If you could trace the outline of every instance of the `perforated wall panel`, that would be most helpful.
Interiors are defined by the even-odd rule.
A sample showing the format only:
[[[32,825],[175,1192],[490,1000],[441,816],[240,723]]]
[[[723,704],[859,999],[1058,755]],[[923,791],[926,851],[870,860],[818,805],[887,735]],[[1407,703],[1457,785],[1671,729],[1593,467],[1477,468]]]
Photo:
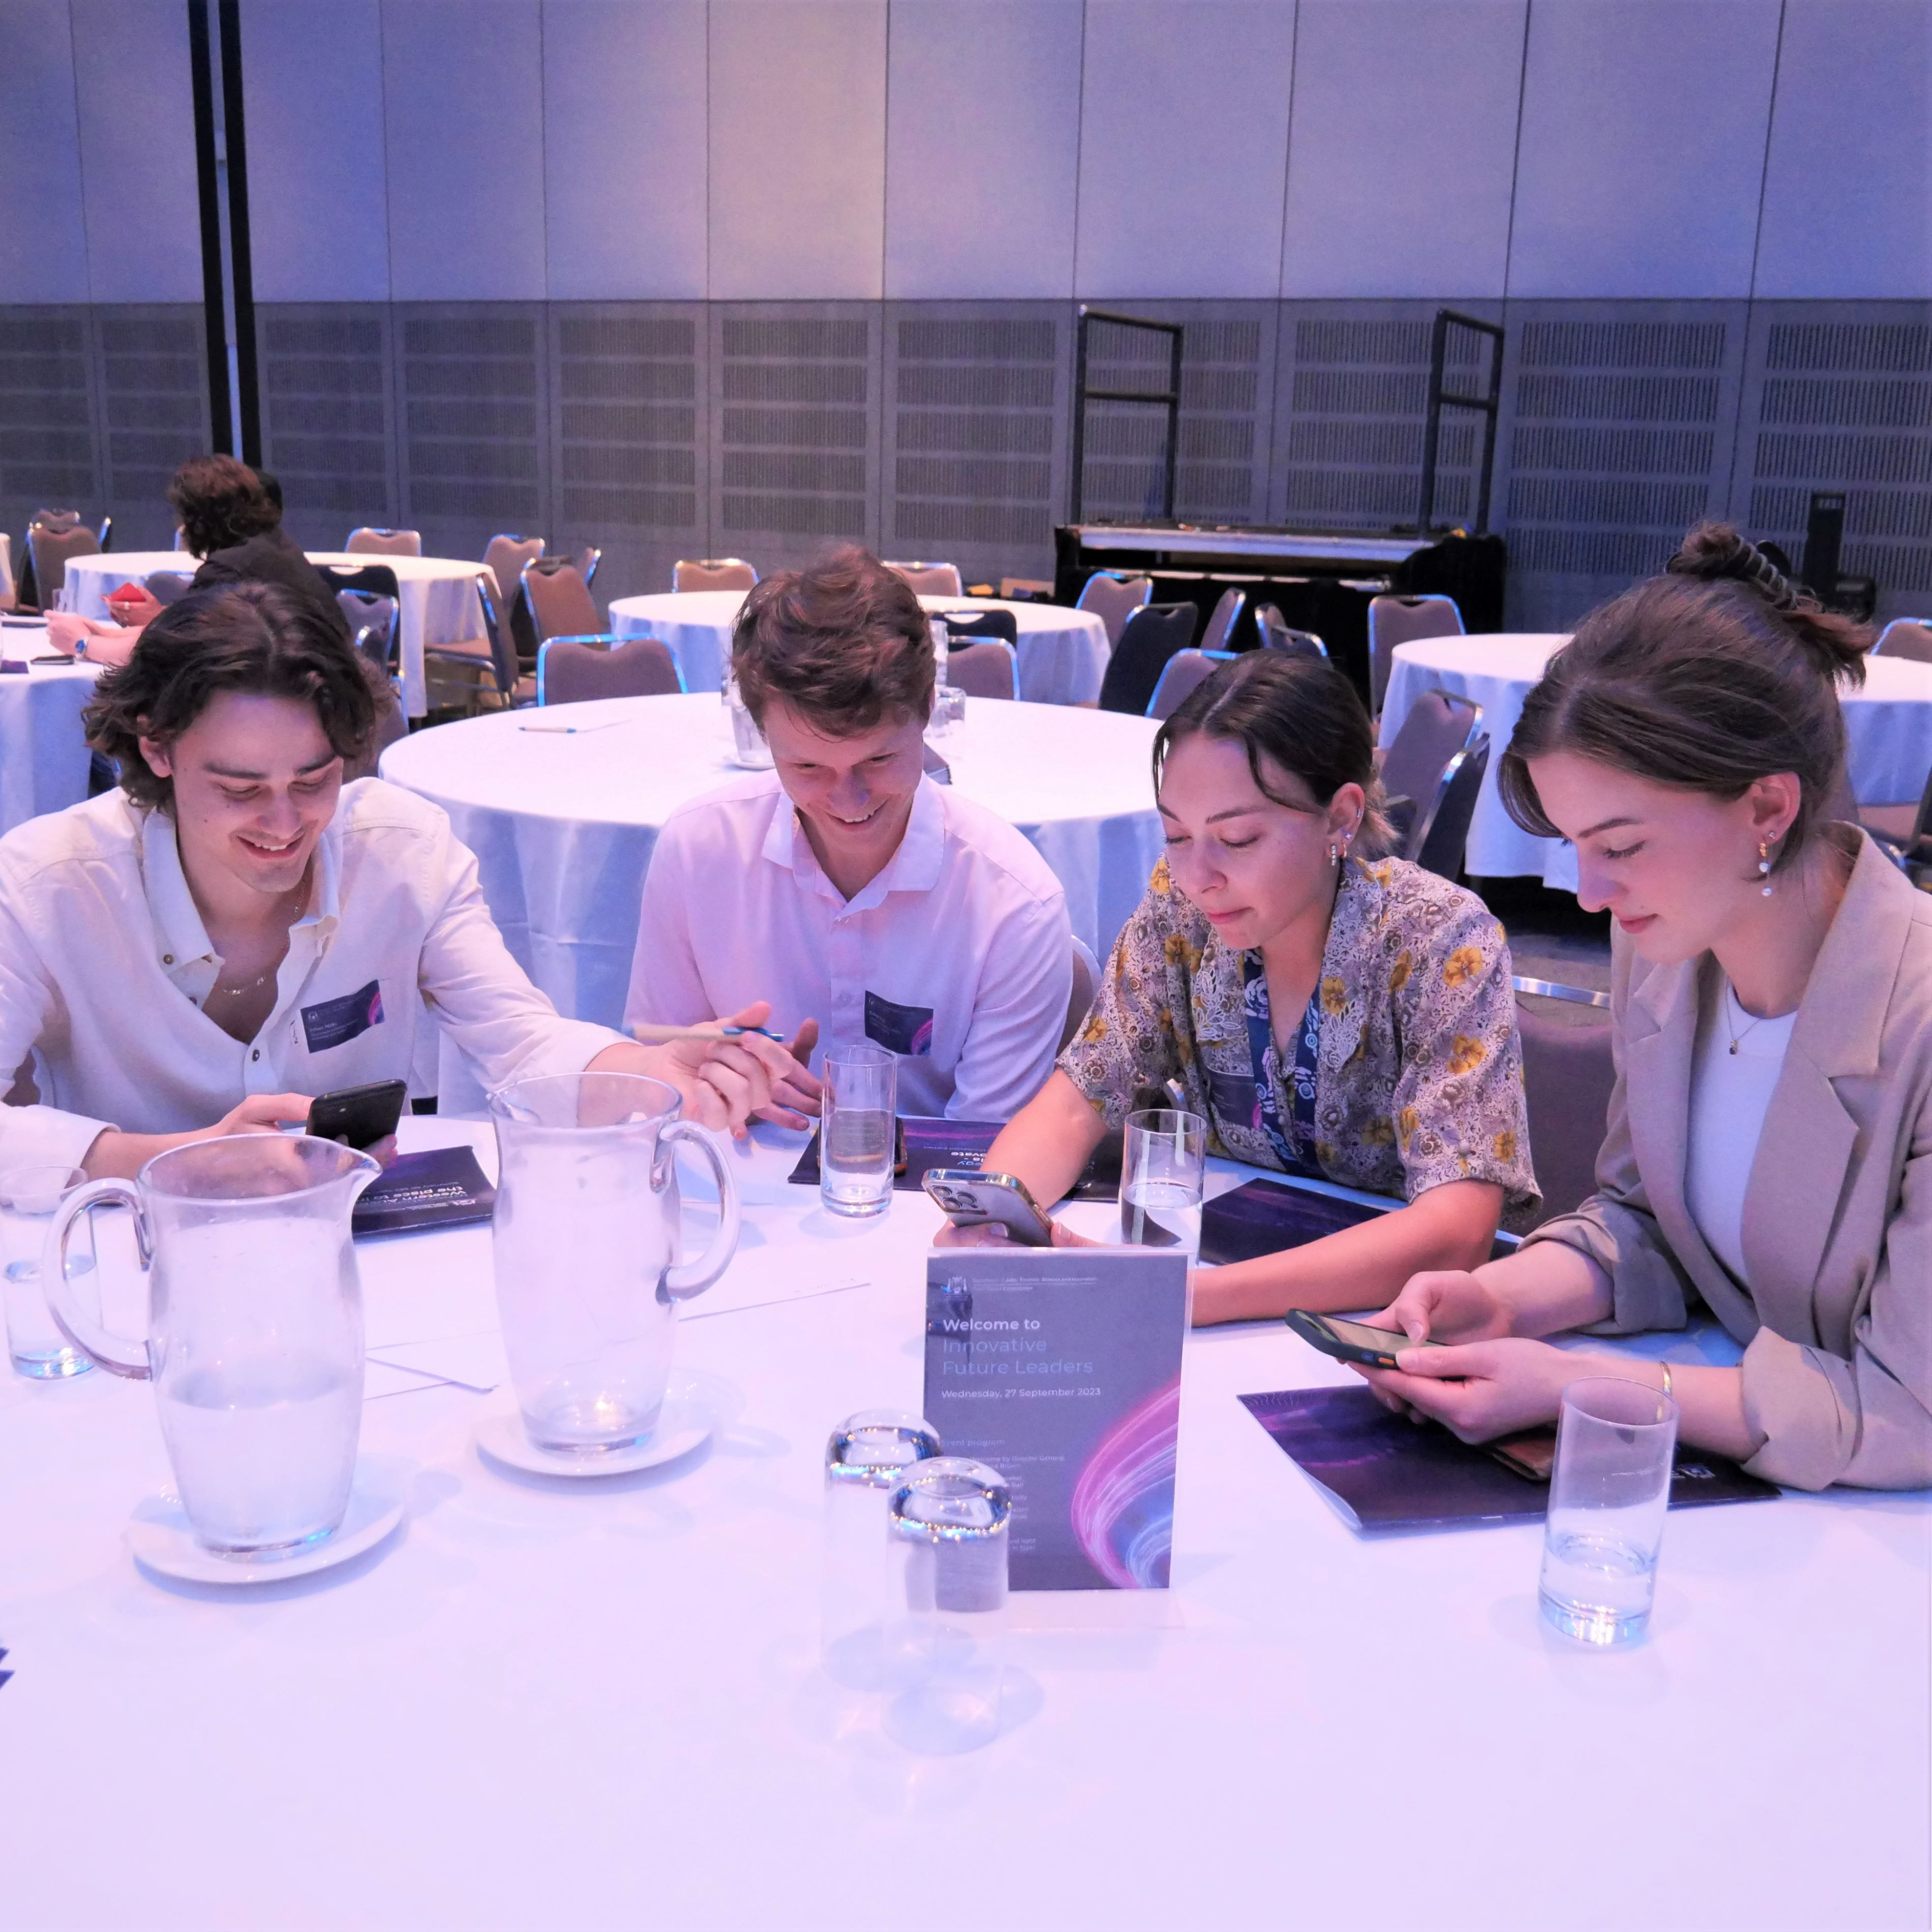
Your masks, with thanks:
[[[358,524],[394,527],[400,523],[396,463],[391,314],[387,305],[266,306],[257,310],[264,460],[283,487],[286,527],[297,542],[310,549],[338,549]]]
[[[88,310],[76,308],[13,308],[0,311],[0,518],[17,544],[28,518],[39,508],[74,508],[90,519],[98,513],[100,494],[89,383]]]
[[[1744,358],[1745,304],[1726,302],[1513,303],[1508,305],[1503,457],[1504,522],[1510,550],[1509,607],[1512,627],[1533,631],[1564,629],[1586,609],[1663,566],[1692,524],[1725,509]]]
[[[1812,490],[1843,488],[1847,496],[1841,569],[1879,580],[1881,616],[1932,612],[1932,317],[1924,304],[1760,304],[1752,314],[1732,512],[1752,535],[1774,538],[1800,559]]]
[[[711,312],[712,387],[711,550],[748,557],[762,572],[807,560],[838,540],[878,544],[881,304],[862,303],[713,304]]]
[[[176,526],[164,493],[181,461],[209,448],[207,368],[202,311],[196,306],[97,308],[94,319],[94,343],[100,370],[100,412],[105,434],[104,494],[116,524],[116,545],[122,549],[166,548]]]
[[[1070,365],[1067,310],[1064,304],[888,304],[885,332],[882,542],[886,554],[902,560],[934,560],[956,562],[968,581],[1050,574],[1053,529],[1064,502]]]
[[[1378,530],[1414,524],[1418,512],[1435,302],[1290,302],[1281,304],[1271,520],[1306,529]],[[1472,518],[1477,504],[1474,483],[1480,448],[1480,418],[1471,412],[1445,410],[1438,452],[1437,519],[1449,524]],[[1486,376],[1484,340],[1466,331],[1451,330],[1446,364],[1456,388],[1475,392]],[[1458,308],[1486,320],[1500,320],[1500,304],[1456,304]],[[1490,526],[1496,527],[1498,506],[1492,496]]]
[[[680,556],[705,554],[707,440],[700,429],[708,337],[703,304],[552,304],[549,312],[553,394],[551,434],[556,530],[548,533],[554,550],[572,550],[595,544],[604,554],[594,590],[601,598],[670,588],[672,567]]]
[[[401,430],[399,442],[402,524],[422,530],[425,554],[480,558],[490,536],[500,531],[546,533],[550,520],[544,450],[548,422],[544,316],[542,304],[398,305],[394,309]]]

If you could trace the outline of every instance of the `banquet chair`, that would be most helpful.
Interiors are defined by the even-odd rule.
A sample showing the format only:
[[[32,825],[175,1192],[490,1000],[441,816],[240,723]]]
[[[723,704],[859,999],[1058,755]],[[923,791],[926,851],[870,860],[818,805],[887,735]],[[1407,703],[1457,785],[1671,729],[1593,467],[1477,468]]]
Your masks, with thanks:
[[[95,532],[78,524],[55,530],[38,524],[30,526],[26,538],[26,561],[30,568],[31,582],[24,584],[20,602],[23,610],[33,606],[45,610],[55,608],[64,584],[67,561],[71,558],[99,554],[102,548]],[[29,572],[22,572],[24,580]]]
[[[1210,613],[1202,640],[1202,648],[1207,651],[1226,652],[1234,650],[1233,639],[1246,607],[1246,594],[1232,587],[1224,591]]]
[[[596,546],[586,546],[573,554],[570,560],[574,563],[587,588],[592,584],[601,561],[602,550]]]
[[[1464,626],[1454,599],[1439,594],[1407,597],[1385,594],[1372,598],[1368,611],[1369,648],[1372,716],[1380,716],[1392,668],[1394,650],[1400,644],[1433,637],[1463,634]]]
[[[1490,740],[1486,733],[1479,736],[1472,746],[1456,754],[1444,771],[1433,796],[1420,815],[1412,841],[1415,864],[1454,882],[1461,876],[1469,830],[1490,757]]]
[[[950,651],[946,681],[950,686],[975,697],[1012,700],[1018,698],[1016,654],[1012,645],[998,638],[988,638]]]
[[[387,555],[421,557],[422,541],[419,532],[360,526],[352,531],[344,548],[346,553],[355,554]]]
[[[962,576],[956,564],[941,562],[896,562],[883,560],[884,567],[902,578],[916,595],[958,598],[964,594]]]
[[[536,560],[524,566],[519,578],[538,644],[556,637],[598,635],[617,641],[603,625],[583,574],[573,560],[552,557]]]
[[[543,555],[545,541],[541,537],[525,537],[510,533],[498,533],[490,538],[483,559],[483,568],[490,572],[496,583],[500,611],[508,612],[514,604],[520,590],[520,574],[524,566]]]
[[[1606,993],[1516,976],[1514,980],[1531,1151],[1541,1202],[1536,1217],[1539,1222],[1571,1211],[1595,1190],[1594,1166],[1606,1131],[1608,1108],[1615,1081],[1610,996]]]
[[[191,588],[192,577],[188,574],[175,571],[158,571],[148,573],[144,580],[146,590],[164,607],[178,601]]]
[[[1932,619],[1898,619],[1886,625],[1874,648],[1874,653],[1932,663]]]
[[[494,572],[479,568],[476,585],[485,629],[482,637],[423,644],[425,669],[432,664],[444,673],[454,673],[466,687],[472,716],[485,695],[494,695],[500,706],[511,707],[535,700],[534,680],[521,675],[510,630],[501,616]]]
[[[1256,609],[1256,620],[1262,647],[1287,654],[1327,658],[1329,654],[1324,641],[1316,634],[1288,627],[1278,607],[1264,604]]]
[[[656,639],[639,638],[607,643],[603,638],[557,637],[546,640],[539,649],[536,676],[536,702],[542,706],[614,698],[680,694],[685,689],[682,677],[668,647]]]
[[[946,625],[949,644],[958,639],[998,638],[1017,649],[1018,626],[1013,612],[1000,610],[965,610],[958,611],[944,610],[932,614]]]
[[[1158,720],[1166,720],[1195,689],[1236,655],[1229,651],[1188,649],[1176,652],[1162,668],[1154,692],[1150,700],[1146,715]]]
[[[1059,1048],[1063,1051],[1072,1041],[1090,1011],[1100,985],[1101,968],[1093,951],[1076,934],[1072,937],[1072,974],[1067,1014]]]
[[[749,563],[737,558],[708,560],[680,560],[674,564],[673,591],[677,592],[716,590],[750,590],[759,583],[758,574]]]
[[[1097,702],[1099,709],[1145,716],[1166,664],[1178,652],[1191,647],[1200,614],[1194,604],[1184,603],[1168,605],[1146,604],[1134,610],[1126,620],[1106,668]]]
[[[1397,733],[1381,754],[1378,772],[1390,817],[1397,833],[1395,856],[1414,861],[1429,828],[1419,821],[1421,806],[1437,799],[1444,776],[1456,755],[1472,748],[1480,731],[1484,710],[1474,701],[1438,688],[1424,693],[1411,708]]]
[[[1079,595],[1076,608],[1100,616],[1106,627],[1110,647],[1118,648],[1125,626],[1135,611],[1150,604],[1154,590],[1151,580],[1146,576],[1102,571],[1090,575]]]
[[[1903,869],[1917,877],[1920,869],[1932,866],[1932,773],[1928,773],[1926,786],[1916,806],[1908,802],[1862,808],[1857,813],[1857,822]]]

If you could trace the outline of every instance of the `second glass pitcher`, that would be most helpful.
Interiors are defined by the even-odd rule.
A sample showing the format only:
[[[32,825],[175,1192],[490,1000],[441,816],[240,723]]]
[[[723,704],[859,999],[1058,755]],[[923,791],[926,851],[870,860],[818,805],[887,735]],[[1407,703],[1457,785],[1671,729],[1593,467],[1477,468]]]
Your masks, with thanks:
[[[716,1146],[703,1130],[677,1118],[680,1096],[670,1084],[636,1074],[589,1072],[516,1081],[490,1096],[500,1159],[493,1238],[497,1297],[506,1354],[526,1434],[539,1450],[588,1455],[622,1451],[648,1441],[664,1402],[674,1349],[676,1301],[698,1294],[722,1274],[735,1252],[740,1214],[734,1181]],[[678,1265],[674,1150],[682,1142],[709,1162],[719,1192],[719,1225],[698,1260]]]

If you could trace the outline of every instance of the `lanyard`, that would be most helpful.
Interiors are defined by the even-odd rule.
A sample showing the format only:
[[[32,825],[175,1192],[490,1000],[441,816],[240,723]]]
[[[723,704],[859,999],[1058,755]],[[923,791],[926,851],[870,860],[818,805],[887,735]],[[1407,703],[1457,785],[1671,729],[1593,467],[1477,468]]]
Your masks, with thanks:
[[[1316,1154],[1316,1072],[1322,1018],[1318,980],[1296,1034],[1292,1071],[1284,1070],[1284,1082],[1291,1104],[1290,1116],[1284,1121],[1276,1102],[1274,1084],[1268,1078],[1265,1060],[1273,1046],[1270,1009],[1264,969],[1257,953],[1244,958],[1244,1000],[1260,1124],[1286,1172],[1324,1179]]]

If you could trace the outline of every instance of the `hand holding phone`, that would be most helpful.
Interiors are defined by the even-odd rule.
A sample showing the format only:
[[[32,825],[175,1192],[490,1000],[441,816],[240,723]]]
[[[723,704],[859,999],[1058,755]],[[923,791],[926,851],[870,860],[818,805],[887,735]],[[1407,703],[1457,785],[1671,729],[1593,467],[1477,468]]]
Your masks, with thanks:
[[[932,1168],[926,1172],[922,1185],[958,1228],[1000,1226],[1010,1239],[1031,1247],[1053,1245],[1053,1226],[1022,1181],[1011,1175],[970,1169]]]
[[[304,1130],[310,1136],[344,1142],[353,1148],[364,1149],[395,1133],[406,1094],[406,1083],[400,1078],[337,1090],[317,1096],[311,1104]]]
[[[1397,1367],[1396,1352],[1402,1349],[1438,1348],[1444,1345],[1432,1341],[1414,1342],[1402,1330],[1383,1328],[1304,1310],[1293,1310],[1282,1318],[1292,1330],[1319,1351],[1339,1360],[1392,1370]]]

